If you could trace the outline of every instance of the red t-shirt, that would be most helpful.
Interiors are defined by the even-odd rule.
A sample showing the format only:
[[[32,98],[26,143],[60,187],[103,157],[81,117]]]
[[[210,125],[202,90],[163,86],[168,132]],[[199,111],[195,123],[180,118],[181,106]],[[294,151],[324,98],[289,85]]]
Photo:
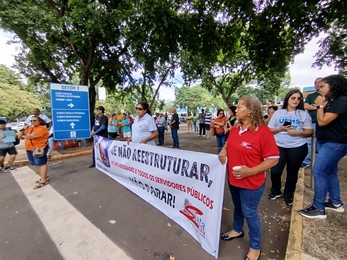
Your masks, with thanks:
[[[224,127],[226,123],[226,119],[227,120],[225,116],[221,117],[222,118],[218,117],[214,120],[214,122],[221,123],[224,125],[217,128],[216,126],[215,130],[216,133],[223,133],[224,131]],[[213,125],[215,126],[217,125]]]
[[[250,168],[260,164],[266,158],[272,157],[275,158],[279,158],[279,151],[274,138],[273,134],[267,126],[263,125],[259,127],[253,132],[247,129],[244,133],[240,133],[241,129],[239,125],[234,125],[231,129],[227,140],[228,168],[228,179],[230,184],[237,187],[249,189],[256,189],[262,186],[265,181],[265,172],[261,172],[249,177],[238,179],[234,176],[232,168],[235,166],[239,166],[244,165]]]
[[[132,125],[134,120],[132,116],[128,115],[127,117],[128,117],[130,121],[130,125],[131,123]]]

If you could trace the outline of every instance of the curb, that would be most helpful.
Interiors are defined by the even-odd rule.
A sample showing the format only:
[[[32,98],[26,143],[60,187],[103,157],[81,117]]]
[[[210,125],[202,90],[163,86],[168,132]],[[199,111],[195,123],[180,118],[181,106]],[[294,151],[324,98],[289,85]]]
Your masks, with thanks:
[[[51,161],[57,160],[74,157],[90,154],[92,153],[92,149],[88,150],[86,150],[74,153],[62,154],[55,155],[51,157],[52,158],[48,160],[48,162]],[[18,160],[20,161],[15,161],[13,164],[13,166],[24,166],[29,164],[28,160]]]
[[[303,237],[303,217],[297,212],[304,207],[304,186],[305,170],[301,168],[298,174],[298,179],[293,204],[291,215],[290,227],[289,232],[287,248],[285,258],[287,260],[295,260],[302,259],[302,255],[303,251],[302,249]]]

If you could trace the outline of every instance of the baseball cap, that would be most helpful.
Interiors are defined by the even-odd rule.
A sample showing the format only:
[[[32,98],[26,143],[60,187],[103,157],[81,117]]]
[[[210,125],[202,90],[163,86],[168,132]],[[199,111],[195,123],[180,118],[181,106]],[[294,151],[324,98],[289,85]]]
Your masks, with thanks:
[[[103,106],[99,106],[95,109],[100,110],[104,113],[105,109]]]

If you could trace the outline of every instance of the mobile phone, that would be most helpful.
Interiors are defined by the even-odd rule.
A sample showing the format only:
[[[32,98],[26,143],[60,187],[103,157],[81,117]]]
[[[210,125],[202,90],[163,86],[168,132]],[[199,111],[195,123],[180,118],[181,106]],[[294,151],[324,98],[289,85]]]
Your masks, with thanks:
[[[291,122],[284,122],[283,126],[286,126],[291,125]]]

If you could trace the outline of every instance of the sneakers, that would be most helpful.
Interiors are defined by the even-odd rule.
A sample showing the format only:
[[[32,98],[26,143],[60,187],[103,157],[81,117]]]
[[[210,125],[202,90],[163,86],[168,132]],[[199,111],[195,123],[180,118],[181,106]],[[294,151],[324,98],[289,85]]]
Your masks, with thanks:
[[[4,168],[5,167],[0,167],[0,173]]]
[[[309,167],[310,167],[310,165],[305,163],[302,163],[301,166],[301,168],[305,169]]]
[[[325,210],[320,210],[312,205],[312,206],[306,208],[299,211],[300,214],[305,217],[315,219],[313,218],[320,219],[326,219],[326,217]]]
[[[281,193],[277,194],[270,193],[268,196],[268,198],[272,200],[276,200],[276,199],[281,197]]]
[[[342,212],[340,213],[344,212],[343,204],[341,204],[338,206],[334,205],[331,201],[330,199],[328,202],[325,202],[325,209],[328,210],[332,210],[338,212]]]
[[[15,170],[15,168],[13,167],[5,167],[4,170],[6,172],[10,172]]]
[[[284,198],[284,203],[288,206],[292,206],[293,204],[293,198]]]

